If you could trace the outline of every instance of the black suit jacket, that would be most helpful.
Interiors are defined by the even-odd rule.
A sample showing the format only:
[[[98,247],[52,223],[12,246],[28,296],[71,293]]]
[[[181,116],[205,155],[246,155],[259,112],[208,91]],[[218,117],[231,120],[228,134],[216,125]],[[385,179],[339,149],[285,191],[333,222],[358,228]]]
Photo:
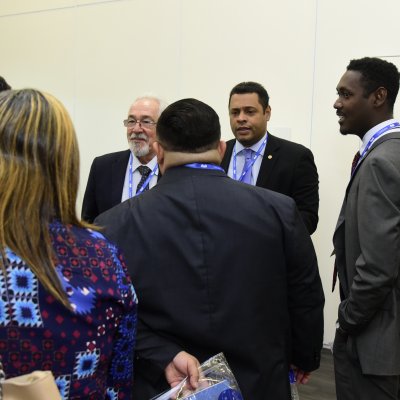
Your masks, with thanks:
[[[120,203],[124,184],[125,177],[130,155],[130,150],[126,150],[107,154],[95,158],[91,166],[87,184],[84,196],[81,215],[82,219],[89,222],[93,222],[98,215]],[[159,172],[158,179],[162,176]]]
[[[137,399],[147,399],[164,389],[166,384],[161,372],[179,351],[184,350],[195,355],[201,362],[220,351],[224,352],[241,388],[244,399],[259,400],[285,400],[289,398],[288,365],[292,363],[307,371],[318,368],[323,335],[323,308],[324,298],[314,248],[293,200],[286,196],[267,190],[234,181],[221,171],[177,167],[168,170],[153,189],[122,203],[98,217],[95,222],[105,227],[105,234],[122,249],[139,299],[136,376],[133,391]]]
[[[276,137],[268,133],[268,140],[255,186],[266,188],[289,196],[294,199],[309,233],[311,234],[316,230],[318,222],[318,210],[319,204],[318,183],[318,175],[312,152],[307,148],[299,144]],[[237,140],[233,139],[227,142],[227,149],[221,165],[227,173],[236,141]]]
[[[107,154],[95,158],[92,163],[84,196],[82,208],[82,219],[89,222],[93,222],[98,215],[120,203],[123,189],[126,171],[130,155],[130,150],[116,152]]]

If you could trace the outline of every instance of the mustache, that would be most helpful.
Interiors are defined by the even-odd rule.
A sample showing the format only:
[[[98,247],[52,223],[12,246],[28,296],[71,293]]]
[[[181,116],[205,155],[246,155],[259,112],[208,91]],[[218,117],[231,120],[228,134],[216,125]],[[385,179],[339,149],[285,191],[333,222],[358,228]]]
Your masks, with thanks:
[[[134,139],[142,139],[146,141],[147,143],[148,141],[148,136],[146,134],[142,133],[132,133],[129,138],[129,139],[133,140]]]

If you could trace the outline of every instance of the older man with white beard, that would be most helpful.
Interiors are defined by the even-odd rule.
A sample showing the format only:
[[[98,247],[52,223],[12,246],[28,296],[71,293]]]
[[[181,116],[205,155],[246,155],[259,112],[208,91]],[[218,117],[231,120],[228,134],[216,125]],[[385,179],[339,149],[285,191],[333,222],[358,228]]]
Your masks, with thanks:
[[[156,132],[156,125],[158,118],[167,105],[161,99],[151,96],[144,96],[136,99],[128,111],[128,116],[123,122],[127,130],[127,137],[130,149],[123,151],[106,154],[95,158],[92,164],[83,201],[82,212],[82,219],[91,223],[98,215],[120,203],[156,185],[159,175],[157,161],[153,148]]]

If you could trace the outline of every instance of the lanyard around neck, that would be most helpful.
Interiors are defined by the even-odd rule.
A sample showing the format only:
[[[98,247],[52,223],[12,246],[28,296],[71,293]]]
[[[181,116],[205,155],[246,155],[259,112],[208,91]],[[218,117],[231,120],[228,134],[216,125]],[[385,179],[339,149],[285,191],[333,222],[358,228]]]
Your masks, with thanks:
[[[267,133],[265,138],[257,151],[253,156],[251,162],[246,169],[242,171],[242,173],[238,179],[237,178],[237,174],[236,159],[237,155],[236,150],[236,143],[233,150],[233,179],[236,180],[243,181],[243,179],[249,169],[251,169],[257,159],[266,145],[268,140],[268,133]]]
[[[375,140],[381,136],[383,134],[389,130],[399,127],[400,127],[400,123],[399,122],[395,122],[385,126],[382,128],[371,137],[366,146],[362,154],[361,155],[361,159],[365,155]]]
[[[353,171],[353,172],[352,176],[354,173],[361,161],[365,156],[370,148],[374,142],[376,140],[385,133],[389,130],[399,127],[400,127],[400,123],[399,122],[395,122],[390,124],[383,127],[370,138],[365,148],[361,154],[359,159]]]
[[[143,192],[155,174],[157,173],[158,169],[158,165],[157,163],[146,180],[142,185],[138,191],[134,194],[133,193],[133,157],[131,152],[129,162],[129,187],[128,194],[129,198],[139,195]]]
[[[221,167],[217,165],[208,163],[192,163],[188,164],[185,164],[184,167],[186,167],[196,169],[201,169],[218,170],[224,172],[224,169]]]

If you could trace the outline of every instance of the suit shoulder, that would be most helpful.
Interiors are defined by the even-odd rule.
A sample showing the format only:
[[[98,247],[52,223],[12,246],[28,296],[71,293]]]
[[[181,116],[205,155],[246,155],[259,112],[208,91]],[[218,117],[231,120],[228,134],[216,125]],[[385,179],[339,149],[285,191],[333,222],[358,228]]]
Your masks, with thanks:
[[[115,152],[105,154],[100,156],[95,157],[94,162],[98,162],[102,163],[109,162],[123,158],[124,158],[128,159],[130,154],[130,150],[125,150],[121,151]]]
[[[132,204],[137,200],[135,196],[133,198],[126,200],[107,210],[98,215],[95,219],[94,223],[99,226],[105,228],[105,232],[106,234],[110,231],[120,230],[127,225],[129,226],[128,217],[130,215]]]
[[[263,197],[269,201],[269,202],[274,203],[279,205],[284,203],[289,206],[296,207],[296,204],[293,198],[282,193],[265,188],[257,186],[253,186],[254,190],[258,191]]]
[[[371,149],[371,153],[375,152],[373,151],[379,152],[379,150],[384,151],[398,151],[398,147],[400,146],[400,131],[399,133],[393,134],[389,134],[381,139],[383,140],[381,141],[377,140],[377,146],[375,146]]]
[[[398,155],[400,150],[400,137],[398,138],[389,138],[371,150],[369,154],[367,154],[363,163],[368,164],[387,165],[385,164],[390,163],[396,166],[398,169],[400,165],[400,159]]]
[[[263,208],[268,205],[278,208],[284,207],[285,208],[290,207],[296,208],[296,204],[293,198],[282,193],[264,187],[249,185],[229,178],[224,181],[219,182],[219,189],[224,188],[222,189],[225,193],[229,193],[240,203],[246,203],[251,208],[250,204],[257,205],[263,204]]]
[[[307,147],[301,144],[285,139],[270,135],[270,139],[271,139],[282,147],[293,152],[300,153],[305,153],[312,154],[311,150]]]

